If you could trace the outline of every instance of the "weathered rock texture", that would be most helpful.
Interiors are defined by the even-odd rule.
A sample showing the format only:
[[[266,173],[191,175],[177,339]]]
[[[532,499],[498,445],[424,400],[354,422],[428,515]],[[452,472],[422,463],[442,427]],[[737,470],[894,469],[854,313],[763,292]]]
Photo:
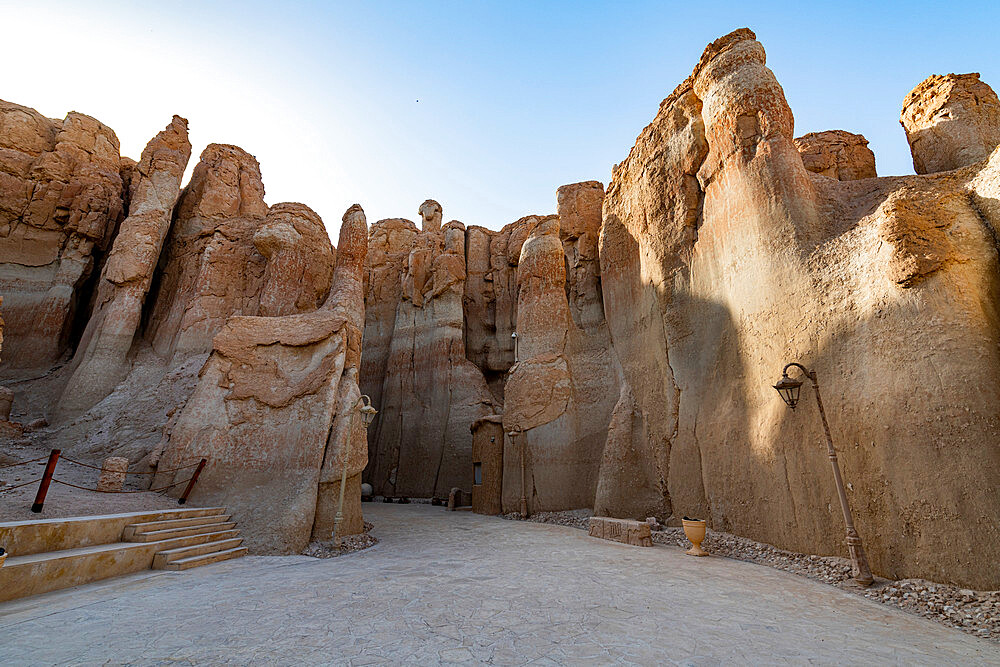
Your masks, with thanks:
[[[129,463],[129,459],[122,457],[109,457],[102,463],[100,475],[97,482],[96,489],[100,492],[117,492],[122,491],[126,480]]]
[[[539,487],[531,496],[532,509],[566,509],[591,504],[609,416],[618,392],[603,312],[597,251],[603,190],[600,183],[588,182],[560,188],[558,216],[527,216],[497,231],[451,222],[437,230],[442,207],[430,199],[419,208],[424,232],[405,219],[384,220],[373,226],[367,280],[367,314],[362,385],[382,410],[369,433],[371,463],[365,475],[379,495],[445,497],[451,488],[472,488],[474,448],[468,425],[505,405],[511,406],[532,450],[531,478]],[[565,374],[563,389],[543,418],[523,416],[546,388],[537,375],[552,368]],[[504,478],[519,479],[519,459],[505,459]],[[522,342],[520,370],[506,378],[515,360],[514,332]],[[505,486],[505,508],[521,496]]]
[[[973,164],[987,158],[1000,143],[1000,100],[992,89],[979,79],[979,73],[962,74],[931,75],[909,93],[904,101],[900,119],[910,144],[915,171],[920,175],[950,170]]]
[[[372,431],[374,456],[369,478],[377,494],[443,498],[451,487],[471,488],[472,441],[469,424],[494,410],[494,400],[480,370],[466,358],[463,299],[466,276],[465,227],[455,220],[437,229],[442,207],[430,199],[420,207],[424,230],[413,236],[402,270],[394,321],[380,397],[382,411]],[[388,233],[390,225],[409,232],[409,226],[395,222],[378,225],[380,244],[400,244],[409,233],[394,237]],[[369,294],[373,285],[379,285],[387,299],[395,301],[396,285],[380,280],[376,265],[369,268]],[[379,251],[380,261],[399,262],[406,247],[382,245]],[[384,304],[372,308],[383,315],[390,311]]]
[[[211,351],[213,337],[231,315],[257,315],[266,259],[255,249],[254,236],[263,225],[268,211],[258,163],[254,157],[235,146],[210,144],[205,150],[178,202],[175,220],[171,228],[149,325],[149,337],[156,352],[164,357],[175,359]]]
[[[111,129],[91,117],[71,111],[62,122],[48,119],[32,109],[0,100],[0,293],[4,294],[8,336],[5,368],[48,369],[68,351],[75,323],[86,316],[85,284],[121,219],[123,205],[118,138]]]
[[[649,479],[638,470],[620,490],[599,484],[606,504],[619,507],[636,487],[653,501],[656,488],[674,514],[707,517],[711,526],[798,551],[847,555],[816,405],[806,385],[800,410],[789,412],[772,388],[786,361],[798,360],[817,370],[857,525],[877,575],[924,578],[988,588],[1000,585],[990,559],[971,555],[1000,552],[1000,460],[996,455],[1000,392],[1000,278],[995,237],[997,156],[978,173],[974,167],[940,176],[885,178],[846,183],[807,172],[793,140],[793,116],[752,32],[744,28],[711,43],[690,78],[668,97],[625,161],[615,168],[605,201],[600,253],[605,309],[615,349],[632,396],[623,393],[608,438],[629,460],[648,460]]]
[[[129,368],[129,353],[140,324],[142,311],[171,221],[174,207],[180,192],[181,180],[192,151],[185,119],[174,115],[173,121],[148,144],[130,176],[129,215],[121,224],[100,278],[93,310],[71,364],[72,374],[57,408],[64,414],[75,416],[107,396],[124,377]]]
[[[367,462],[367,449],[361,419],[351,419],[352,408],[360,396],[357,380],[364,315],[363,269],[367,250],[367,228],[361,207],[353,206],[344,216],[332,289],[321,310],[277,317],[231,316],[213,343],[212,354],[200,373],[199,382],[172,429],[169,442],[158,464],[164,470],[193,463],[204,457],[209,460],[190,499],[201,504],[223,504],[238,517],[248,546],[256,553],[298,553],[306,546],[315,531],[329,539],[342,465],[354,483],[347,498],[345,533],[361,531],[359,475]],[[157,474],[154,485],[170,484],[185,473]]]
[[[366,455],[362,422],[349,420],[359,397],[357,380],[364,313],[363,271],[368,233],[361,208],[350,209],[341,232],[345,248],[340,263],[319,217],[305,205],[286,203],[267,208],[258,162],[239,147],[209,144],[185,189],[180,182],[191,153],[186,121],[178,116],[150,142],[138,163],[119,156],[115,134],[93,119],[72,112],[60,124],[23,107],[0,102],[0,288],[10,326],[5,352],[17,353],[18,364],[3,364],[18,388],[16,396],[4,387],[3,398],[15,397],[29,413],[39,412],[56,422],[41,438],[71,453],[99,458],[111,453],[117,468],[169,469],[205,455],[211,462],[198,486],[202,494],[241,513],[255,552],[299,551],[313,534],[328,539],[343,466],[349,471],[345,533],[363,530],[358,489]],[[156,485],[172,483],[192,471],[159,473]],[[70,363],[52,368],[66,353],[74,353]]]
[[[331,534],[342,472],[347,472],[345,533],[361,531],[361,474],[380,495],[457,497],[474,487],[474,462],[502,462],[500,510],[519,510],[524,453],[524,493],[530,512],[590,507],[612,519],[703,517],[715,528],[801,552],[846,555],[843,527],[814,399],[807,384],[798,411],[789,411],[772,388],[786,362],[797,360],[817,371],[855,518],[876,575],[924,578],[981,589],[1000,588],[994,554],[1000,553],[1000,153],[996,95],[973,74],[929,78],[905,99],[902,117],[919,175],[877,178],[865,138],[837,130],[794,138],[793,115],[753,33],[743,28],[709,44],[690,77],[665,99],[604,191],[596,181],[559,187],[557,215],[527,216],[497,231],[443,221],[441,205],[430,199],[420,206],[421,227],[402,219],[382,220],[368,233],[359,206],[347,211],[337,253],[329,246],[317,215],[301,204],[266,205],[257,160],[237,147],[210,144],[170,214],[185,148],[180,118],[153,141],[139,164],[120,158],[112,131],[79,113],[55,122],[23,107],[0,102],[0,287],[7,324],[3,373],[18,382],[15,402],[52,408],[63,394],[70,419],[40,436],[67,449],[122,455],[159,470],[210,459],[193,500],[229,506],[256,552],[290,553]],[[366,437],[355,409],[362,390],[380,412]],[[497,498],[474,495],[479,511],[495,511]],[[184,479],[162,471],[156,485]]]
[[[295,203],[282,203],[269,208],[264,224],[253,235],[254,248],[267,259],[260,296],[259,315],[272,317],[316,310],[325,300],[328,294],[336,261],[336,254],[319,216],[306,205]]]
[[[874,154],[868,147],[868,141],[863,135],[850,133],[842,130],[833,130],[807,134],[793,140],[799,152],[806,170],[843,181],[877,177]]]
[[[603,517],[590,517],[587,531],[590,536],[636,546],[653,547],[650,524],[642,521]]]
[[[596,244],[599,232],[603,188],[597,183],[589,182],[559,188],[559,214],[540,221],[523,245],[518,265],[517,335],[519,361],[513,366],[505,388],[503,423],[505,431],[514,431],[527,453],[527,495],[529,512],[592,506],[605,443],[608,421],[618,394],[614,356],[607,354],[610,339],[597,289],[600,283]],[[505,511],[516,511],[521,494],[520,484],[506,486],[503,501]],[[505,479],[518,478],[519,456],[506,458]]]

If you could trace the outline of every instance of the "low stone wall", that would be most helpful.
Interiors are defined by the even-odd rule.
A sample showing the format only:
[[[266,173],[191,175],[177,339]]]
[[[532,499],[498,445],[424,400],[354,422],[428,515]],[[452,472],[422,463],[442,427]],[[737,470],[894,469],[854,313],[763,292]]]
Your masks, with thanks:
[[[590,536],[637,546],[653,547],[653,545],[649,523],[632,520],[603,517],[592,517],[589,521],[589,528],[588,532]]]

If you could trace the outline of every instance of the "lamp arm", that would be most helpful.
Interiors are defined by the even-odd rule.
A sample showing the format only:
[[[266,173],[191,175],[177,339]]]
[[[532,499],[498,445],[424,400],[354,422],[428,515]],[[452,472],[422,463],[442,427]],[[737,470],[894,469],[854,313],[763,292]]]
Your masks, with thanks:
[[[801,364],[797,362],[791,362],[786,364],[782,372],[783,376],[787,376],[788,369],[794,366],[800,369],[803,373],[805,375],[811,379],[815,386],[816,379],[816,375],[814,371],[811,371]]]

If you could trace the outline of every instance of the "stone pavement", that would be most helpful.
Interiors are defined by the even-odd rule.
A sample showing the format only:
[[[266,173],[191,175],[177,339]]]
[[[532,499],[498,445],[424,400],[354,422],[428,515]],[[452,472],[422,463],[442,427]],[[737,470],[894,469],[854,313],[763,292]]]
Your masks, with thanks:
[[[585,532],[560,526],[513,522],[423,505],[365,504],[365,513],[382,541],[373,549],[325,561],[306,557],[249,557],[182,572],[148,572],[0,605],[0,664],[384,664],[480,661],[496,664],[861,664],[1000,664],[1000,646],[818,583],[761,566],[720,558],[691,558],[675,547],[638,548],[588,537]]]

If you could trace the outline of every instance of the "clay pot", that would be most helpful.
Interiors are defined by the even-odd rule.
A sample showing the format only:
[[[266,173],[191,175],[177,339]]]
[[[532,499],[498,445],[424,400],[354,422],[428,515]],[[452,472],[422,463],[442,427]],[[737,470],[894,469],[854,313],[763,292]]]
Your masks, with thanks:
[[[0,567],[2,567],[7,557],[7,553],[4,549],[0,548]]]
[[[686,536],[692,544],[692,548],[684,553],[694,556],[708,556],[708,552],[704,551],[700,546],[706,535],[706,520],[690,519],[686,517],[682,519],[684,531]]]

